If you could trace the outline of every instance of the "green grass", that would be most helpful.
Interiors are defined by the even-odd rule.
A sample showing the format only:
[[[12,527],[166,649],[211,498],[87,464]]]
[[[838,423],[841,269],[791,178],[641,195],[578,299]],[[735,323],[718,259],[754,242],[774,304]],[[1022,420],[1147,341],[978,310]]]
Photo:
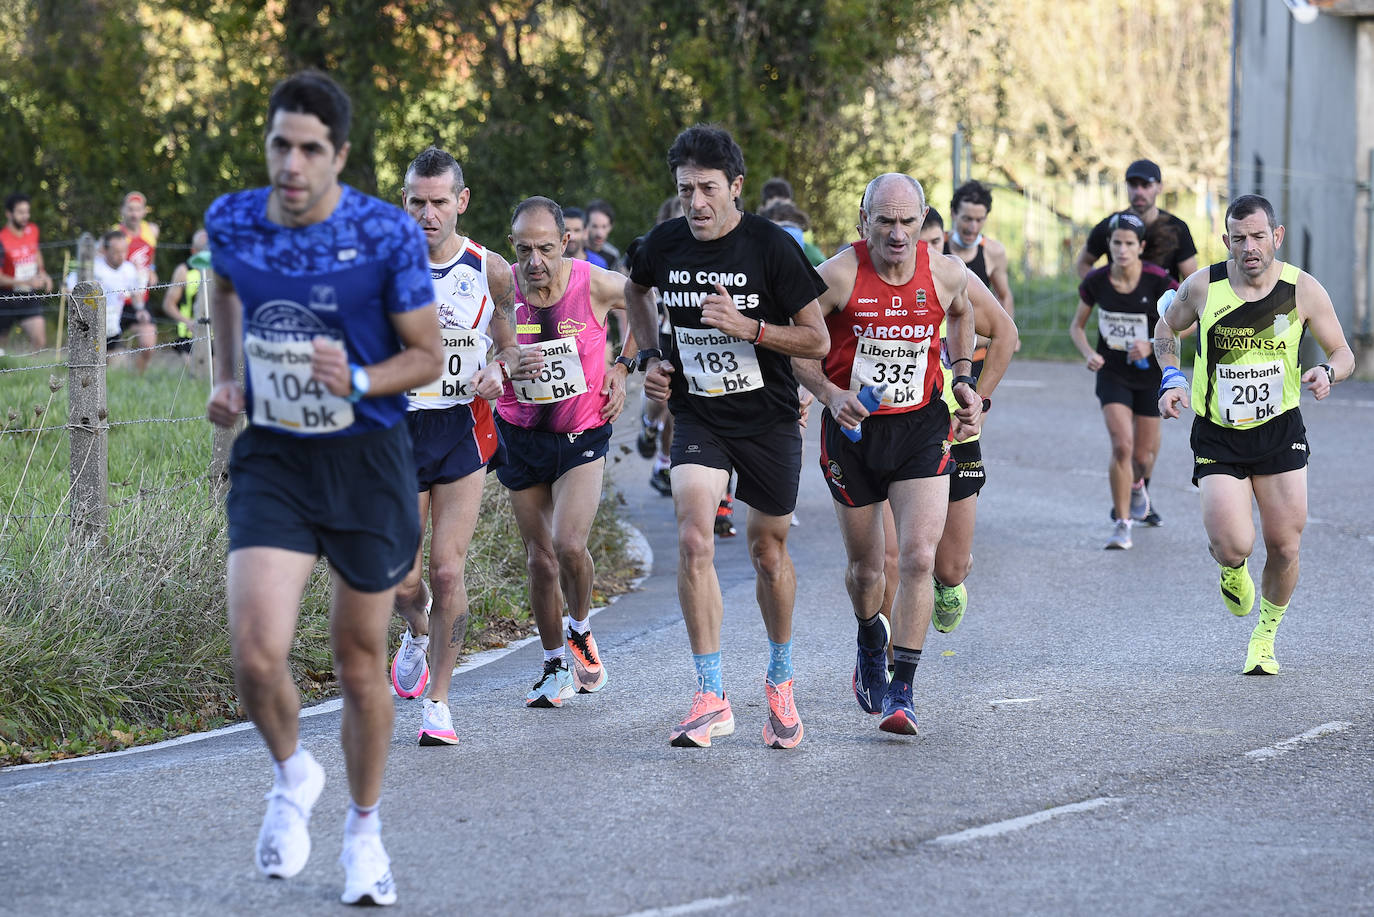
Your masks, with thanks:
[[[70,543],[64,503],[68,487],[65,371],[37,369],[0,375],[0,432],[0,679],[0,764],[47,760],[153,741],[242,718],[234,693],[225,610],[225,523],[221,499],[208,482],[212,429],[204,420],[112,426],[109,437],[110,523],[105,543],[86,551]],[[469,552],[466,576],[471,603],[469,648],[498,645],[531,631],[523,551],[504,489],[490,476],[484,489],[479,528]],[[190,379],[170,357],[141,377],[120,370],[110,372],[108,404],[111,424],[150,418],[201,416],[208,386]],[[321,562],[307,589],[289,666],[306,701],[336,693],[328,642],[328,578]],[[624,589],[633,572],[619,523],[617,499],[607,493],[593,528],[591,550],[598,563],[597,601]],[[41,358],[0,358],[0,370],[42,363]]]

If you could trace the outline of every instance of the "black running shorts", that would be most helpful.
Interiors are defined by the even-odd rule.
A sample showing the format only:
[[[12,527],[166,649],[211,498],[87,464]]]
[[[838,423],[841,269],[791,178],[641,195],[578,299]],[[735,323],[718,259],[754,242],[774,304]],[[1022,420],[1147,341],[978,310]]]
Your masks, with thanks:
[[[401,582],[413,563],[420,536],[411,441],[403,423],[390,428],[341,437],[296,437],[250,426],[235,440],[230,462],[231,487],[227,500],[230,551],[251,547],[274,547],[314,555],[324,555],[348,585],[361,592],[380,593]]]
[[[526,429],[508,422],[497,413],[495,419],[505,450],[505,462],[496,468],[497,477],[504,486],[511,490],[522,490],[540,484],[551,485],[573,468],[604,458],[608,451],[613,426],[608,422],[580,433],[561,433]]]
[[[1242,479],[1255,476],[1272,475],[1300,469],[1307,465],[1310,453],[1300,409],[1295,408],[1252,429],[1233,429],[1220,426],[1202,417],[1195,417],[1191,433],[1191,444],[1195,457],[1193,480],[1195,485],[1201,477],[1213,474],[1225,474]]]
[[[920,409],[903,413],[871,415],[861,422],[861,440],[852,443],[844,434],[827,409],[822,413],[820,465],[833,498],[843,505],[859,507],[887,500],[889,485],[895,481],[934,477],[950,473],[954,465],[947,440],[950,433],[950,414],[943,399],[936,397]]]
[[[748,437],[728,437],[719,434],[693,415],[684,413],[676,416],[671,451],[671,466],[696,465],[736,472],[737,479],[735,497],[763,515],[779,517],[791,515],[795,509],[801,469],[802,438],[797,420],[785,420]]]
[[[977,495],[985,484],[986,474],[981,452],[980,440],[953,444],[950,449],[950,458],[955,464],[950,485],[949,503],[953,503]]]
[[[1112,403],[1122,404],[1130,408],[1134,416],[1149,417],[1160,417],[1158,404],[1159,396],[1157,387],[1139,388],[1129,386],[1118,376],[1104,368],[1096,373],[1096,394],[1101,405]]]

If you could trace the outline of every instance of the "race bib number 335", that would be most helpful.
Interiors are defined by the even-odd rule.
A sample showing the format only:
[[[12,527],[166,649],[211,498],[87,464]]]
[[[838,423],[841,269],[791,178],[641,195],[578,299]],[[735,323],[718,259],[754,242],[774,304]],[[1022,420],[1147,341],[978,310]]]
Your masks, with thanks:
[[[922,403],[925,393],[925,378],[931,338],[912,341],[901,340],[893,341],[861,337],[857,339],[851,377],[851,389],[857,391],[861,386],[887,384],[882,403],[884,407],[905,407]]]
[[[353,405],[345,398],[331,394],[320,382],[311,378],[312,341],[272,341],[249,334],[245,340],[245,354],[253,401],[253,423],[259,426],[276,428],[303,434],[318,434],[335,432],[351,426],[354,421]]]

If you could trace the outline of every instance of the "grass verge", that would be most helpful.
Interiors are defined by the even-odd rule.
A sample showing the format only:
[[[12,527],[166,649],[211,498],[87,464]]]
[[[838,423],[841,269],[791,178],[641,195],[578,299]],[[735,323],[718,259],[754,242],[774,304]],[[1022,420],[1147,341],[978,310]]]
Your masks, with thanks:
[[[242,719],[233,686],[225,610],[226,529],[222,503],[207,481],[211,429],[204,421],[121,425],[110,430],[110,526],[103,546],[83,550],[69,543],[64,504],[67,489],[66,376],[59,368],[0,374],[0,551],[0,765],[45,761],[144,744]],[[471,602],[468,649],[494,648],[531,632],[523,550],[505,492],[493,476],[486,481],[478,530],[469,551],[466,576]],[[207,388],[169,362],[140,377],[112,371],[109,400],[111,422],[198,415],[203,409]],[[322,562],[309,582],[290,659],[291,673],[306,703],[337,693],[328,643],[328,579]],[[635,572],[620,524],[618,498],[608,490],[594,524],[590,548],[597,561],[596,604],[626,589]],[[6,358],[0,368],[23,367],[25,361]]]

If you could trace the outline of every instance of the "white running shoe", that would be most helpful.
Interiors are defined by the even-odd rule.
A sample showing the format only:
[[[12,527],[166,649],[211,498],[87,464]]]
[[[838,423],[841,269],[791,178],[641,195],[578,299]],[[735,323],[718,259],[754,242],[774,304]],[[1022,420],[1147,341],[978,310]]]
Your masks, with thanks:
[[[459,740],[452,726],[450,711],[447,704],[426,698],[423,702],[422,723],[418,735],[418,744],[422,746],[449,745],[459,745]]]
[[[258,836],[255,859],[259,870],[266,876],[274,878],[289,878],[299,873],[306,863],[312,848],[308,827],[312,807],[320,795],[325,781],[325,771],[308,752],[304,752],[308,769],[307,777],[298,787],[289,790],[275,785],[266,796],[268,806]]]
[[[428,636],[416,638],[408,628],[402,636],[401,643],[393,659],[390,673],[393,687],[397,695],[403,698],[411,699],[421,696],[427,687],[429,679],[429,670],[427,660]]]
[[[1143,484],[1137,489],[1133,486],[1130,497],[1129,512],[1132,519],[1137,522],[1144,521],[1151,511],[1151,504],[1147,490]]]
[[[1131,525],[1130,520],[1118,520],[1114,523],[1113,534],[1104,548],[1108,550],[1123,550],[1132,548]]]
[[[342,903],[349,904],[385,906],[395,904],[397,896],[388,856],[377,833],[345,834],[340,860],[345,871],[345,887],[341,897]]]

